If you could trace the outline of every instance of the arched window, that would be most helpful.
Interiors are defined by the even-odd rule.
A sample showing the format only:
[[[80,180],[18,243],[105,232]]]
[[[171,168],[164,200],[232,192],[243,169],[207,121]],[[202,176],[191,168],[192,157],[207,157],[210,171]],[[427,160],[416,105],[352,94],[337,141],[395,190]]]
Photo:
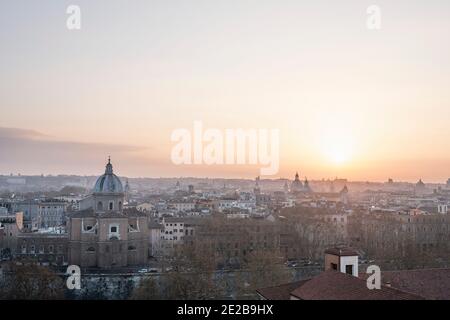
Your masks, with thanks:
[[[122,203],[123,202],[119,201],[119,210],[122,210]]]
[[[113,210],[113,202],[110,202],[109,205],[109,210]]]
[[[100,200],[97,205],[97,210],[103,210],[103,204]]]

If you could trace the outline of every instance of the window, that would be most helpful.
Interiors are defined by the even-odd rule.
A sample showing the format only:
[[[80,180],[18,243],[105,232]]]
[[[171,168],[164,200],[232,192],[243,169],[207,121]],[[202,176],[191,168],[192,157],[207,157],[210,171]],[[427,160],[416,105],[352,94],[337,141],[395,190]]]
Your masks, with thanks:
[[[52,254],[53,254],[54,248],[53,244],[52,246],[51,244],[49,247],[49,253]]]
[[[26,245],[22,245],[22,246],[21,250],[22,254],[26,254],[27,250],[27,246]]]
[[[99,210],[99,211],[103,210],[103,204],[100,200],[97,205],[97,210]]]
[[[353,265],[346,265],[345,270],[346,273],[352,275],[353,275]]]
[[[109,205],[109,209],[110,211],[113,210],[113,202],[110,202]]]
[[[86,251],[91,253],[95,252],[95,248],[93,247],[89,247]]]
[[[112,233],[117,233],[117,228],[118,230],[117,226],[111,226],[110,231]]]
[[[136,247],[134,246],[129,246],[128,249],[130,251],[135,251],[136,249]]]
[[[331,263],[331,269],[333,270],[337,270],[337,264],[333,263]]]

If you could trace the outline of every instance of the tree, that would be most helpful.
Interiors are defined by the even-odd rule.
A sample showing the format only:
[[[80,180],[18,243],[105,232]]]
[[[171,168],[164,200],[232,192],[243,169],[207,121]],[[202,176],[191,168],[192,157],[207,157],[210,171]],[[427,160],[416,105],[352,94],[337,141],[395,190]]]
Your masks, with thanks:
[[[221,296],[221,287],[215,282],[214,275],[216,265],[214,252],[210,243],[207,242],[202,245],[186,246],[179,250],[175,251],[172,263],[173,271],[168,273],[164,280],[164,295],[166,299],[174,299],[178,300],[191,299],[209,299],[216,298]]]
[[[53,272],[50,269],[34,265],[25,265],[19,266],[11,263],[9,273],[4,275],[3,283],[0,288],[0,299],[17,300],[55,300],[64,299],[64,293],[65,287],[64,281]]]
[[[157,300],[162,299],[162,297],[158,284],[152,276],[142,279],[138,287],[134,289],[130,299],[135,300]]]
[[[278,251],[268,250],[258,250],[249,254],[245,265],[246,272],[241,274],[239,281],[240,283],[240,290],[242,294],[254,294],[256,289],[279,285],[291,281],[291,276],[288,269],[284,265],[281,255]]]

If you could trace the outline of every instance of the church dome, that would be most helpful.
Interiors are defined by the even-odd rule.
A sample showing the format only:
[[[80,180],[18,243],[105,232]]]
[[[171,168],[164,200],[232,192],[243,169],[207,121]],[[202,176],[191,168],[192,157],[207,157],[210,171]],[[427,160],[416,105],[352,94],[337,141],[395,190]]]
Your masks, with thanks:
[[[301,191],[303,189],[303,185],[299,178],[299,176],[298,171],[295,176],[295,178],[291,185],[291,191]]]
[[[417,188],[418,187],[425,187],[425,185],[421,179],[416,183]]]
[[[93,191],[95,193],[122,193],[124,192],[122,184],[120,180],[113,172],[112,165],[109,158],[107,166],[106,167],[105,174],[99,177],[96,182]]]

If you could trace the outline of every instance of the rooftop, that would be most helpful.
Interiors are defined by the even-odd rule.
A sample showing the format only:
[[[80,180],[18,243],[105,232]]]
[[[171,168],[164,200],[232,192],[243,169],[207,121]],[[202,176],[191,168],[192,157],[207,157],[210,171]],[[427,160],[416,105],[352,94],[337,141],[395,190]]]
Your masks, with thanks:
[[[355,250],[351,248],[347,247],[334,247],[336,248],[331,248],[326,250],[325,252],[326,254],[330,254],[338,256],[359,256],[358,252]]]
[[[421,300],[425,298],[415,294],[405,292],[395,288],[384,285],[378,290],[369,290],[365,280],[357,277],[333,270],[328,270],[313,278],[305,282],[291,292],[291,295],[302,300]]]
[[[298,281],[290,283],[277,286],[259,289],[257,291],[258,294],[269,300],[289,300],[290,298],[290,292],[291,292],[302,285],[309,280],[301,280],[303,281]]]
[[[366,284],[367,274],[361,274],[359,278],[340,272],[332,270],[328,270],[313,278],[272,287],[258,289],[257,291],[260,295],[269,300],[287,300],[293,297],[303,300],[421,300],[425,299],[436,300],[447,300],[450,296],[450,269],[423,269],[419,270],[384,271],[381,276],[382,282],[381,290],[369,290]]]
[[[423,269],[419,270],[411,270],[389,271],[382,272],[382,283],[390,283],[391,286],[399,289],[408,292],[420,295],[428,299],[441,300],[448,300],[450,297],[450,269]]]
[[[379,290],[371,290],[367,288],[366,280],[344,273],[332,270],[328,270],[313,278],[273,287],[264,288],[257,290],[260,295],[269,300],[288,300],[292,297],[302,300],[422,300],[426,297],[417,294],[408,292],[392,287],[383,284]]]

